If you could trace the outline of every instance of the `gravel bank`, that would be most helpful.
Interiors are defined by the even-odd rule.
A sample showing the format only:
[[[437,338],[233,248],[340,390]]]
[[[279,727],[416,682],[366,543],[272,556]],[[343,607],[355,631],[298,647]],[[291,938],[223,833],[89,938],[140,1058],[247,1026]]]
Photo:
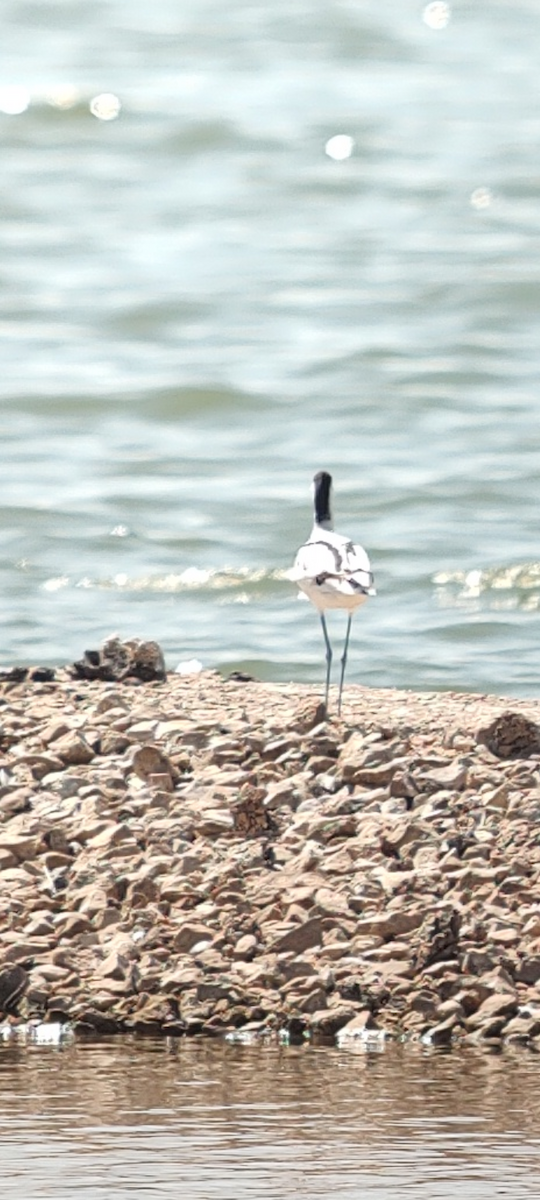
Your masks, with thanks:
[[[485,696],[346,689],[342,721],[324,719],[317,690],[308,687],[229,680],[211,672],[153,682],[76,679],[68,668],[50,677],[10,674],[0,683],[0,1018],[3,1022],[71,1020],[76,1031],[194,1034],[263,1029],[330,1038],[414,1035],[436,1043],[518,1041],[540,1046],[540,758],[540,704]]]

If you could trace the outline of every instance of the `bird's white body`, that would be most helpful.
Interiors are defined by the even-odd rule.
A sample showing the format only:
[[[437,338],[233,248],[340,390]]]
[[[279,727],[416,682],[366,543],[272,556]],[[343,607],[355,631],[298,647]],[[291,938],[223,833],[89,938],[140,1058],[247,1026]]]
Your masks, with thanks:
[[[369,595],[375,594],[368,555],[362,547],[353,543],[344,536],[315,522],[309,539],[298,551],[291,574],[299,589],[306,594],[320,613],[328,609],[342,609],[352,613],[366,601]]]
[[[325,704],[328,705],[332,652],[324,614],[327,609],[342,609],[348,613],[347,629],[342,659],[338,703],[338,715],[341,710],[341,702],[352,615],[375,591],[369,558],[365,550],[346,537],[332,530],[331,495],[332,480],[327,471],[317,472],[314,481],[314,498],[315,518],[310,537],[297,553],[290,577],[310,600],[319,612],[325,641],[327,667]]]

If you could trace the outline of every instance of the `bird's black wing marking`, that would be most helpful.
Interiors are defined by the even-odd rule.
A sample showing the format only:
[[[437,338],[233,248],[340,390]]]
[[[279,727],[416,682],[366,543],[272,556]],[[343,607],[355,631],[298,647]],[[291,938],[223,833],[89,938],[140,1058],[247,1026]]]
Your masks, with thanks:
[[[345,543],[343,547],[344,555],[337,547],[323,539],[306,543],[306,547],[315,546],[321,546],[331,553],[334,559],[335,567],[335,572],[327,570],[318,573],[315,577],[315,582],[320,586],[329,579],[346,580],[354,590],[362,594],[369,595],[369,589],[374,585],[374,577],[372,572],[365,567],[355,566],[349,566],[347,560],[350,554],[355,555],[356,548],[352,541]],[[362,575],[366,580],[363,584],[354,576]]]
[[[369,588],[370,584],[366,585],[362,584],[356,579],[355,579],[353,575],[349,576],[347,581],[354,590],[362,594],[369,595]]]

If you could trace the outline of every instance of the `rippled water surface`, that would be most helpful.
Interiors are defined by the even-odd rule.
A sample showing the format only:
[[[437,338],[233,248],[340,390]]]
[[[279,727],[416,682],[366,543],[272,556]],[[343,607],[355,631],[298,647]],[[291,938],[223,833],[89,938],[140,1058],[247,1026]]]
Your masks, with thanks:
[[[176,1],[4,0],[0,16],[2,173],[0,180],[0,620],[2,662],[66,663],[111,633],[157,637],[171,666],[196,657],[206,666],[249,667],[262,678],[319,680],[323,647],[316,616],[282,576],[311,523],[310,479],[324,465],[336,477],[336,524],[370,549],[379,591],[355,622],[348,678],[370,684],[540,693],[540,554],[537,511],[540,272],[538,6],[535,0],[384,5],[375,0]]]
[[[469,1200],[537,1198],[540,1166],[540,1086],[536,1057],[521,1051],[513,1055],[447,1054],[397,1047],[378,1053],[301,1048],[258,1048],[210,1043],[116,1041],[56,1048],[0,1046],[0,1134],[2,1149],[2,1195],[8,1200],[83,1197],[87,1200],[132,1200],[185,1196],[193,1200],[310,1200],[338,1195],[348,1200],[389,1200],[410,1196],[417,1200],[452,1200],[458,1192]]]

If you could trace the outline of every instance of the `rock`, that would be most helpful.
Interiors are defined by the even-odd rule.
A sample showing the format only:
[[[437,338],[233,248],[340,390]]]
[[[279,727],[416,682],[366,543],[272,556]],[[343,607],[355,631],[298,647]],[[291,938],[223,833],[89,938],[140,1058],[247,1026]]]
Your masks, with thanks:
[[[117,951],[113,950],[103,961],[97,969],[96,974],[101,977],[119,980],[126,980],[130,967],[129,959],[121,954]]]
[[[69,913],[61,915],[61,920],[56,923],[56,936],[70,940],[82,933],[86,933],[92,929],[92,924],[88,917],[81,913]]]
[[[468,774],[468,760],[457,759],[442,767],[431,769],[420,777],[423,790],[436,790],[463,791],[466,785]]]
[[[344,781],[367,787],[385,786],[390,784],[395,774],[403,768],[405,760],[400,758],[375,766],[366,766],[359,762],[355,754],[351,752],[349,742],[339,760],[341,774]]]
[[[370,1009],[364,1009],[358,1013],[340,1029],[338,1040],[339,1044],[343,1044],[346,1040],[359,1038],[363,1039],[367,1036],[382,1032]]]
[[[318,987],[306,995],[300,996],[295,1001],[295,1007],[301,1014],[312,1014],[323,1010],[327,1002],[326,993],[324,989]]]
[[[247,961],[251,961],[257,952],[258,946],[257,938],[252,934],[246,934],[238,939],[232,953],[233,958]]]
[[[241,790],[239,799],[233,806],[232,813],[235,833],[244,837],[258,837],[265,836],[272,827],[272,822],[265,802],[266,796],[264,789],[247,784]]]
[[[413,995],[409,1005],[410,1011],[419,1012],[427,1019],[433,1018],[437,1014],[439,1006],[437,1001],[438,999],[435,992],[427,991],[423,989]],[[445,1019],[455,1013],[447,1013]]]
[[[173,998],[168,997],[162,998],[153,997],[149,999],[147,997],[141,1005],[126,1022],[126,1028],[135,1033],[142,1035],[156,1034],[160,1032],[166,1032],[174,1036],[180,1035],[186,1032],[186,1025],[178,1016],[177,1004]]]
[[[273,953],[282,953],[290,950],[295,954],[300,954],[310,948],[321,945],[323,933],[321,922],[319,918],[315,917],[301,923],[276,938],[272,946]]]
[[[215,936],[215,931],[206,925],[200,924],[191,924],[186,922],[178,931],[174,936],[172,942],[172,948],[175,953],[190,953],[197,944],[204,942],[212,942]]]
[[[54,747],[55,755],[60,759],[61,763],[67,766],[73,766],[84,765],[90,763],[94,757],[94,750],[82,733],[74,730],[66,733],[54,741]]]
[[[52,983],[65,983],[71,975],[70,969],[53,963],[44,963],[42,962],[33,969],[30,977],[34,986],[37,980]]]
[[[37,836],[33,835],[30,836],[22,834],[18,835],[14,834],[10,835],[5,833],[0,833],[0,851],[2,851],[17,863],[21,863],[35,859],[38,851],[39,844],[41,839]]]
[[[325,1007],[319,1010],[315,1010],[310,1013],[309,1024],[312,1035],[316,1037],[333,1038],[354,1019],[356,1014],[354,1008],[349,1005],[337,1005],[330,1008]]]
[[[479,743],[485,745],[493,754],[502,759],[515,758],[529,758],[533,755],[540,753],[540,726],[522,713],[509,710],[496,717],[487,727],[478,729],[476,736]]]
[[[518,1008],[517,998],[504,995],[493,995],[485,999],[475,1013],[465,1019],[466,1027],[471,1030],[481,1029],[486,1036],[490,1036],[495,1029],[502,1029],[510,1017],[516,1016]]]
[[[462,961],[462,968],[465,975],[473,975],[484,976],[493,970],[496,965],[496,956],[492,953],[482,950],[477,950],[473,948],[464,953]]]
[[[433,918],[429,917],[421,931],[421,943],[416,955],[416,970],[424,970],[436,963],[447,961],[453,958],[457,952],[461,922],[461,917],[457,909],[451,908],[436,914]]]
[[[524,957],[515,972],[515,976],[516,982],[532,985],[537,984],[540,979],[540,955],[532,955]]]
[[[30,978],[26,970],[20,964],[16,964],[0,970],[0,1013],[11,1013],[16,1012],[17,1006],[29,986]]]
[[[163,681],[167,677],[163,653],[156,642],[134,639],[123,642],[115,636],[104,640],[100,651],[85,651],[83,659],[72,664],[76,678],[88,680],[120,681],[132,678],[139,679],[144,682],[155,680]]]
[[[426,1030],[425,1039],[433,1046],[450,1044],[460,1023],[457,1014],[453,1013],[444,1020]]]
[[[199,836],[205,838],[218,838],[223,835],[230,833],[234,830],[234,819],[232,815],[228,810],[210,809],[210,808],[193,818],[194,829]]]
[[[355,924],[356,935],[366,935],[382,939],[397,938],[418,928],[422,924],[423,911],[416,908],[411,911],[404,909],[366,917]]]
[[[527,1042],[540,1034],[540,1013],[533,1016],[529,1015],[519,1015],[509,1020],[504,1027],[504,1033],[505,1041]]]
[[[113,1016],[105,1014],[97,1009],[91,1007],[81,1010],[78,1014],[73,1026],[75,1033],[82,1034],[96,1033],[103,1036],[109,1036],[120,1032],[127,1027],[124,1022]]]
[[[512,798],[516,793],[509,783],[505,782],[498,787],[492,790],[488,790],[484,795],[484,802],[487,807],[500,811],[506,811]]]
[[[173,770],[170,760],[158,747],[150,744],[146,744],[134,750],[131,761],[132,768],[136,775],[147,783],[157,776],[164,780],[166,790],[172,790]]]
[[[87,841],[87,848],[92,851],[103,851],[119,845],[127,840],[131,844],[133,841],[133,832],[129,825],[125,823],[119,824],[111,823],[94,836]]]

